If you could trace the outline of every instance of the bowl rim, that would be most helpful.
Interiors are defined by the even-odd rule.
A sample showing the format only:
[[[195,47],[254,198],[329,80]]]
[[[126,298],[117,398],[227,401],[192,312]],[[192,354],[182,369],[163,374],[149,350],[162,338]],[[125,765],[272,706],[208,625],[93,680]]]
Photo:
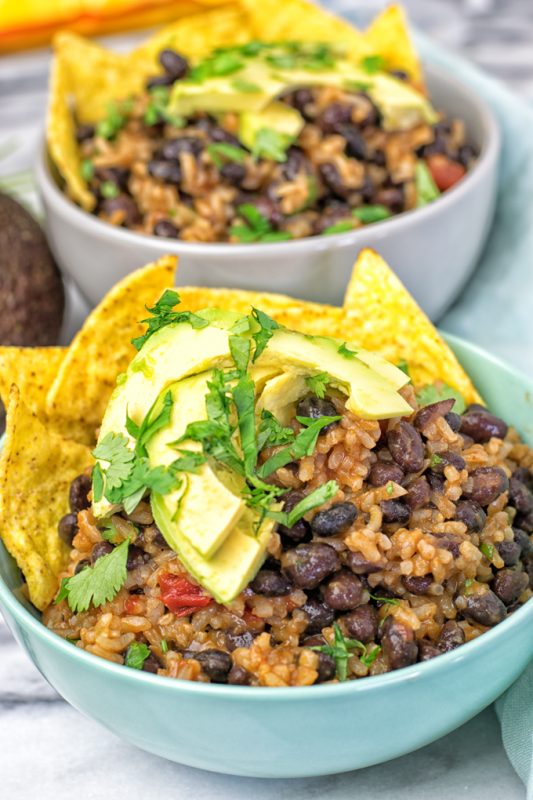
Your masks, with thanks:
[[[82,650],[52,631],[24,607],[0,575],[0,610],[5,606],[23,630],[28,628],[45,643],[74,659],[78,659],[89,669],[101,670],[128,682],[148,683],[155,690],[168,687],[168,691],[205,694],[218,700],[233,699],[245,699],[253,701],[282,702],[289,699],[304,701],[311,699],[324,700],[353,693],[378,691],[383,687],[390,687],[423,677],[431,678],[449,666],[458,664],[466,658],[489,649],[502,634],[523,625],[528,618],[533,623],[533,597],[506,619],[481,635],[451,651],[425,662],[420,662],[395,671],[340,683],[293,687],[236,686],[196,682],[129,669]],[[533,391],[533,380],[513,366],[461,337],[446,333],[445,337],[452,347],[456,345],[471,351],[476,358],[481,358],[511,374]]]
[[[369,229],[383,231],[383,225],[392,236],[395,230],[427,222],[473,190],[497,162],[501,144],[501,132],[490,105],[472,88],[447,70],[428,61],[423,65],[429,81],[436,80],[444,84],[449,94],[463,96],[474,110],[482,130],[482,138],[479,156],[472,169],[454,186],[442,194],[436,201],[421,208],[413,209],[353,231],[324,236],[313,236],[282,242],[260,243],[212,243],[190,242],[137,232],[111,225],[78,206],[58,186],[51,173],[45,131],[38,146],[34,171],[39,192],[57,212],[66,216],[74,227],[86,226],[95,237],[106,237],[120,244],[150,246],[161,252],[220,257],[230,257],[234,252],[252,257],[272,252],[274,257],[305,252],[316,248],[324,250],[339,247],[362,245]]]

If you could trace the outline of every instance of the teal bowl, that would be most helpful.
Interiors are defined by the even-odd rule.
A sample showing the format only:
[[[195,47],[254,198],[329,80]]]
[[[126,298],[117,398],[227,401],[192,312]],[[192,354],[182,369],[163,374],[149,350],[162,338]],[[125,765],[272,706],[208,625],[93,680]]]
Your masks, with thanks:
[[[398,757],[425,745],[455,729],[486,707],[514,682],[533,657],[533,599],[508,619],[477,639],[435,659],[391,673],[342,684],[295,688],[258,688],[214,685],[173,680],[116,665],[84,652],[46,629],[21,592],[21,576],[10,557],[0,548],[0,607],[13,633],[44,677],[70,704],[127,741],[143,749],[173,761],[213,771],[246,776],[277,778],[313,776],[357,769]],[[533,446],[533,381],[475,347],[449,335],[448,340],[491,409],[513,424]]]

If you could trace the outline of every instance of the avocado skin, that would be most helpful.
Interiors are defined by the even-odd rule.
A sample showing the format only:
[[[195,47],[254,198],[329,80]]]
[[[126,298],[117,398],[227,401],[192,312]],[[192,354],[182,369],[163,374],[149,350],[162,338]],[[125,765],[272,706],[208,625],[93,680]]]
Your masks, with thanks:
[[[44,233],[33,217],[12,197],[0,193],[0,316],[0,344],[16,346],[49,346],[57,343],[61,328],[65,304],[64,289],[60,274],[49,249]]]

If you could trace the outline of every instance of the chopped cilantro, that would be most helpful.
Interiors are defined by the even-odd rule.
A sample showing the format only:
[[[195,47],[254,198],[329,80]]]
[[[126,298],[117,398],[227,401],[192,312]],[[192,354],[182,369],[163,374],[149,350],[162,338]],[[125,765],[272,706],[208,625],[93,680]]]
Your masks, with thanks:
[[[368,205],[359,207],[352,210],[352,214],[363,224],[368,224],[380,221],[391,217],[391,213],[385,206],[378,204],[375,205]]]
[[[127,414],[126,424],[126,428],[129,434],[136,439],[135,451],[138,456],[147,456],[146,446],[156,433],[163,428],[169,425],[174,402],[171,392],[167,391],[164,395],[161,408],[158,410],[159,402],[158,398],[149,410],[140,426],[138,426]]]
[[[162,652],[165,654],[167,653],[169,649],[167,641],[164,639],[163,638],[160,642],[160,647]]]
[[[289,528],[293,527],[306,513],[328,501],[337,494],[339,487],[336,481],[332,480],[320,486],[308,494],[300,501],[288,512],[269,512],[269,516],[273,519]]]
[[[172,463],[173,470],[177,472],[188,472],[197,473],[202,465],[206,462],[206,457],[202,453],[183,449],[178,450],[181,456],[174,461]]]
[[[235,48],[220,48],[211,55],[194,66],[187,77],[189,81],[198,82],[202,82],[210,78],[221,77],[232,74],[239,71],[244,67],[244,62]]]
[[[115,198],[121,193],[118,187],[115,182],[109,181],[104,181],[100,186],[99,190],[102,196],[107,199]]]
[[[326,389],[330,381],[330,377],[327,372],[322,372],[312,376],[306,377],[305,382],[310,389],[319,399],[323,399],[326,393]]]
[[[415,167],[415,185],[417,200],[417,207],[422,207],[434,201],[440,196],[440,192],[436,184],[426,163],[422,160],[418,160]]]
[[[479,547],[480,550],[486,558],[490,561],[492,560],[494,553],[494,546],[491,544],[486,542],[482,542]]]
[[[127,648],[125,659],[125,665],[131,668],[142,670],[144,663],[149,656],[151,651],[145,643],[138,642],[134,642]]]
[[[128,552],[129,538],[119,545],[110,553],[99,558],[93,566],[88,566],[77,574],[62,580],[60,590],[55,602],[55,604],[66,598],[69,607],[76,613],[86,611],[92,603],[95,608],[113,599],[125,582],[127,575],[126,564]]]
[[[324,416],[311,422],[308,426],[297,435],[292,443],[272,456],[264,462],[257,472],[262,479],[267,477],[278,469],[293,461],[298,460],[305,456],[311,455],[314,451],[318,437],[322,429],[328,425],[341,419],[341,416]]]
[[[345,342],[339,346],[338,351],[339,354],[344,356],[348,358],[353,358],[357,356],[357,351],[355,350],[350,350],[348,347],[346,342]]]
[[[230,351],[236,367],[237,371],[241,376],[245,375],[247,370],[251,352],[251,343],[249,339],[237,334],[233,334],[229,338]]]
[[[370,593],[370,598],[376,601],[384,604],[397,606],[401,603],[398,599],[379,596],[374,595]]]
[[[376,645],[370,652],[364,644],[363,646],[364,650],[360,658],[361,661],[365,666],[370,667],[380,653],[382,649],[380,645]]]
[[[438,385],[432,384],[428,384],[424,386],[416,392],[416,398],[419,406],[426,406],[442,400],[451,398],[455,400],[453,409],[456,413],[461,414],[465,411],[466,405],[462,395],[455,389],[444,383]]]
[[[240,78],[236,78],[232,81],[232,85],[237,91],[245,93],[250,93],[261,92],[261,87],[257,84]]]
[[[91,181],[93,177],[94,173],[94,166],[93,162],[89,159],[85,159],[81,161],[80,168],[80,174],[83,179],[87,182]]]
[[[334,623],[333,627],[334,631],[334,640],[333,644],[329,644],[311,647],[310,649],[323,653],[330,656],[335,660],[337,677],[339,681],[346,681],[348,672],[348,661],[352,654],[350,651],[357,648],[362,650],[364,656],[368,650],[361,642],[344,637],[342,632],[338,623]]]
[[[162,122],[166,122],[176,127],[181,128],[186,124],[184,119],[168,111],[168,107],[170,96],[170,91],[169,87],[163,86],[155,86],[150,91],[150,99],[145,110],[143,120],[147,126],[152,126]]]
[[[262,311],[252,306],[252,317],[259,326],[259,330],[255,331],[252,335],[256,345],[252,361],[255,363],[267,346],[272,336],[274,331],[280,327],[277,322]]]
[[[100,535],[104,541],[108,541],[115,544],[118,533],[115,523],[112,519],[108,519],[103,522],[103,526],[100,530]]]
[[[431,456],[430,463],[430,467],[433,468],[443,463],[443,458],[436,453],[433,453]]]
[[[123,434],[117,433],[109,432],[96,447],[91,454],[98,460],[108,462],[109,466],[105,471],[106,489],[114,489],[120,487],[123,482],[130,476],[133,469],[133,463],[135,456],[134,452],[128,448],[128,440]],[[101,497],[95,498],[97,501],[102,498]],[[101,469],[99,463],[97,466]]]
[[[230,233],[242,243],[282,241],[293,238],[289,232],[281,231],[274,231],[266,217],[264,217],[256,206],[249,203],[238,206],[238,213],[245,219],[246,225],[239,224],[232,226]]]
[[[287,158],[286,152],[294,140],[293,136],[268,128],[260,128],[256,134],[252,150],[252,154],[256,159],[261,158],[269,159],[278,162],[285,162]]]
[[[153,307],[147,309],[152,316],[141,321],[148,326],[146,332],[141,336],[133,339],[132,343],[137,350],[140,350],[145,343],[155,332],[168,325],[185,321],[189,322],[193,328],[200,329],[208,326],[209,322],[205,320],[193,313],[188,311],[179,312],[173,310],[180,302],[179,294],[173,290],[167,289]]]
[[[242,163],[245,159],[247,154],[246,151],[241,148],[226,142],[212,143],[207,147],[207,151],[215,165],[220,168],[226,161],[234,162],[238,162]]]
[[[408,376],[410,377],[409,367],[408,363],[405,359],[401,359],[397,364],[397,368],[401,370],[403,372]]]
[[[369,74],[374,74],[385,69],[385,60],[383,56],[379,54],[374,55],[370,55],[365,57],[361,60],[360,65],[363,70]]]
[[[279,446],[291,442],[295,436],[294,430],[289,427],[284,427],[274,416],[271,412],[263,409],[260,423],[257,434],[257,445],[259,453],[264,447]]]
[[[127,120],[126,114],[131,110],[131,105],[126,101],[120,104],[114,103],[109,104],[107,110],[107,116],[96,125],[96,135],[109,140],[114,139],[117,134],[125,124]]]
[[[251,377],[247,375],[242,375],[237,384],[233,389],[232,394],[238,417],[238,426],[240,437],[240,442],[243,455],[245,474],[252,474],[255,469],[257,460],[257,443],[255,421],[255,385]]]
[[[389,481],[386,486],[386,491],[387,495],[391,496],[394,492],[394,485],[392,481]]]
[[[321,235],[333,235],[350,231],[354,229],[353,223],[349,221],[340,221],[323,230]]]

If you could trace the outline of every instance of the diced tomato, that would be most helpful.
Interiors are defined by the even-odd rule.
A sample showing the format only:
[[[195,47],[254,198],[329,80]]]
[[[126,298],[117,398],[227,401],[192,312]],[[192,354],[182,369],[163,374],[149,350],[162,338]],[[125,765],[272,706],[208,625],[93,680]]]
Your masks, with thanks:
[[[465,167],[441,154],[433,154],[427,158],[427,164],[434,181],[440,191],[445,191],[450,188],[456,183],[465,175],[466,171]]]
[[[161,591],[160,598],[167,608],[179,617],[186,616],[199,608],[206,607],[213,602],[212,598],[204,592],[203,588],[192,583],[185,577],[169,573],[162,573],[159,577],[159,584]]]
[[[139,615],[144,613],[145,609],[145,598],[133,595],[125,601],[124,608],[126,613],[130,615]]]
[[[246,624],[248,628],[255,632],[259,632],[263,630],[265,626],[265,621],[261,618],[254,614],[247,608],[243,611],[242,617]]]

